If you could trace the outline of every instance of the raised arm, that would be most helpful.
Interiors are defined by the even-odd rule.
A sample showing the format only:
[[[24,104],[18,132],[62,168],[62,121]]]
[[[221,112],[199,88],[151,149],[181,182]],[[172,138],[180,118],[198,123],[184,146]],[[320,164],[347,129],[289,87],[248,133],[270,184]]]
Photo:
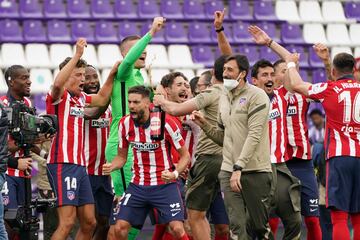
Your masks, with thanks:
[[[319,43],[318,43],[313,46],[314,51],[324,64],[326,71],[327,79],[329,80],[333,80],[331,73],[331,64],[330,53],[328,48],[326,45]]]
[[[76,46],[76,50],[74,55],[70,61],[62,68],[56,77],[54,81],[53,85],[51,89],[51,95],[53,102],[55,102],[59,100],[63,94],[66,81],[68,80],[73,70],[76,66],[77,63],[83,54],[85,48],[87,44],[86,39],[80,37],[77,41]]]
[[[220,50],[221,54],[226,55],[230,55],[232,54],[232,50],[230,45],[228,41],[224,32],[223,23],[224,18],[226,9],[223,9],[223,11],[215,11],[214,16],[214,26],[215,30],[217,33],[218,46]]]
[[[116,80],[123,81],[124,81],[129,74],[131,74],[130,70],[134,67],[133,66],[136,61],[141,55],[155,34],[161,30],[164,25],[165,21],[165,18],[161,17],[156,17],[153,21],[152,26],[148,33],[141,38],[129,51],[126,55],[122,62],[122,63],[119,67]]]
[[[248,32],[252,35],[253,39],[257,44],[266,46],[270,48],[281,58],[285,60],[285,58],[290,52],[282,46],[269,37],[267,33],[257,26],[253,25],[252,25],[248,27]]]
[[[95,107],[104,107],[109,104],[111,94],[112,92],[113,82],[117,71],[120,64],[120,61],[119,61],[115,63],[110,72],[104,84],[100,89],[98,93],[96,94],[91,95],[92,99],[90,105],[90,106]]]
[[[173,116],[183,116],[189,114],[191,114],[194,110],[198,110],[194,98],[186,101],[182,103],[178,103],[167,100],[165,98],[163,95],[155,95],[153,101],[155,105],[161,106],[162,110]]]
[[[287,65],[288,69],[286,74],[285,81],[289,81],[289,86],[291,91],[294,91],[299,93],[302,94],[307,97],[309,96],[308,91],[309,87],[313,84],[306,82],[304,82],[296,68],[296,65],[299,59],[299,54],[295,53],[291,54],[290,54],[285,58]]]

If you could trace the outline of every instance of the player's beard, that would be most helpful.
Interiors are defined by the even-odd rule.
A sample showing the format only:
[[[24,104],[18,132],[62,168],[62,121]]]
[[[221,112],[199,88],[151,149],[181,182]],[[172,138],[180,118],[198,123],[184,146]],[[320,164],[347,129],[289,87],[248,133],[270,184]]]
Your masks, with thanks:
[[[137,115],[136,118],[133,117],[134,122],[139,125],[145,122],[143,118],[144,118],[145,112],[144,110],[140,110],[136,115]]]

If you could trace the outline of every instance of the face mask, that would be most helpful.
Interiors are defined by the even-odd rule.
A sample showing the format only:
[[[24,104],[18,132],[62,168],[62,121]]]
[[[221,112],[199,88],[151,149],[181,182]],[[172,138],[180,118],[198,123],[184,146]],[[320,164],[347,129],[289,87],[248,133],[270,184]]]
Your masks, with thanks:
[[[225,89],[229,91],[233,90],[234,89],[239,85],[239,81],[238,81],[240,77],[240,73],[239,76],[235,79],[229,79],[225,78],[222,80],[224,80],[223,84]]]

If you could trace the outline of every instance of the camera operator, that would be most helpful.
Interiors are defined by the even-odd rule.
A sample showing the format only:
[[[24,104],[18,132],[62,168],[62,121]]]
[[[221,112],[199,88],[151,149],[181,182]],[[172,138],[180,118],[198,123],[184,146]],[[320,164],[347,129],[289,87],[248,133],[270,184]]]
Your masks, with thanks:
[[[31,171],[32,158],[24,157],[24,151],[17,146],[16,146],[14,141],[10,135],[8,135],[8,149],[11,154],[9,156],[8,168],[6,174],[6,181],[2,190],[3,201],[5,209],[17,209],[19,205],[24,204],[25,198],[25,182],[24,184],[25,171]],[[28,71],[25,67],[18,65],[13,65],[6,70],[5,74],[5,78],[8,88],[7,95],[0,97],[4,107],[11,107],[13,103],[18,102],[24,103],[27,106],[31,107],[31,102],[29,98],[30,94],[30,85],[31,87],[30,75]]]
[[[8,134],[7,117],[1,101],[0,102],[0,188],[1,190],[5,182],[5,174],[7,167],[8,151],[6,141],[7,143]],[[0,193],[0,240],[4,240],[8,239],[4,224],[4,209],[2,196]]]

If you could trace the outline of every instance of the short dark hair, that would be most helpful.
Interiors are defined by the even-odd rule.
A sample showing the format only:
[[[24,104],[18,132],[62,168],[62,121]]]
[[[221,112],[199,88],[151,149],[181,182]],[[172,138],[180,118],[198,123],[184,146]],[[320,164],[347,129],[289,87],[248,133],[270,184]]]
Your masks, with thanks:
[[[205,82],[204,84],[208,85],[206,86],[211,85],[212,73],[210,70],[206,70],[208,71],[203,71],[205,72],[201,73],[201,76],[204,76]]]
[[[189,83],[190,84],[190,88],[193,95],[195,95],[195,91],[197,87],[197,85],[199,78],[197,75],[196,77],[192,78]]]
[[[133,94],[138,94],[142,95],[143,98],[149,98],[150,100],[150,89],[142,85],[136,85],[138,86],[134,86],[128,89],[128,95]]]
[[[123,39],[122,40],[120,43],[120,51],[123,52],[124,45],[129,41],[137,40],[141,39],[141,37],[137,35],[131,35],[129,36],[128,36]]]
[[[316,108],[312,110],[309,115],[310,117],[314,115],[319,115],[323,117],[323,113],[320,109]]]
[[[76,65],[76,68],[84,68],[88,66],[87,62],[83,59],[79,59]],[[59,70],[62,70],[68,62],[72,59],[71,57],[67,57],[63,62],[59,64]]]
[[[286,61],[282,59],[278,59],[280,60],[275,61],[273,65],[274,70],[278,65],[279,65],[283,63],[286,63]]]
[[[95,69],[93,70],[97,70],[93,65],[89,64],[87,64],[86,67],[89,67]]]
[[[245,71],[246,73],[244,79],[246,82],[246,77],[248,73],[250,66],[248,59],[245,55],[235,54],[237,55],[231,55],[226,59],[225,63],[226,63],[232,60],[235,60],[240,71]]]
[[[163,76],[160,83],[164,88],[167,87],[171,87],[174,82],[174,79],[177,77],[181,77],[185,79],[187,82],[188,80],[184,74],[180,72],[172,72],[170,73],[169,73]]]
[[[213,70],[214,68],[214,75],[217,80],[221,82],[223,82],[223,77],[224,65],[226,61],[226,59],[230,56],[228,55],[222,55],[215,60]]]
[[[333,65],[334,67],[339,73],[344,74],[352,74],[355,65],[355,61],[354,57],[350,54],[346,53],[340,53],[336,55],[333,60]]]
[[[6,69],[5,74],[4,73],[5,80],[8,86],[8,81],[16,78],[17,77],[16,72],[17,70],[22,69],[27,69],[24,66],[20,65],[14,65],[10,66],[10,67]]]
[[[253,65],[251,72],[251,77],[256,78],[257,78],[258,73],[260,68],[262,68],[269,67],[274,68],[273,64],[269,61],[265,59],[262,59],[258,61]]]

